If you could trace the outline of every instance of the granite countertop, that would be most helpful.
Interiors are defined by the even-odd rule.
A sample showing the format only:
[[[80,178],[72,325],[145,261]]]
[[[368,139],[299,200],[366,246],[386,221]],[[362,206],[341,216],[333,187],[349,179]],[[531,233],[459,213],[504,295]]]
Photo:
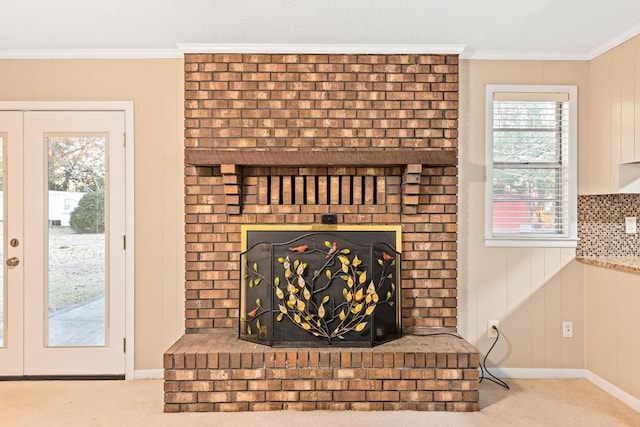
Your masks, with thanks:
[[[631,273],[640,274],[640,256],[611,256],[607,257],[591,256],[578,256],[575,260],[586,264],[608,268]]]

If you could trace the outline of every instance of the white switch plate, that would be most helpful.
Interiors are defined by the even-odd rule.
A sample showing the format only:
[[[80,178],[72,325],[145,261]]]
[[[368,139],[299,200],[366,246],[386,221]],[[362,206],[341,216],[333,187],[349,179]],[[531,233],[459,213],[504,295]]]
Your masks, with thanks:
[[[637,232],[637,224],[636,222],[637,218],[635,217],[625,217],[625,233],[628,234],[636,234]]]
[[[562,333],[564,338],[572,338],[573,336],[573,322],[563,322],[562,327]]]

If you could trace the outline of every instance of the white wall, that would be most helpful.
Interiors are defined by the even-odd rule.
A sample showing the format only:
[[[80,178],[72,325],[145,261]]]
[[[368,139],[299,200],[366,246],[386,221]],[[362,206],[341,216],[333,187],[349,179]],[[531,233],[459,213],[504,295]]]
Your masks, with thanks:
[[[0,101],[133,101],[135,121],[135,261],[135,335],[135,370],[162,369],[162,354],[184,331],[184,251],[183,166],[183,59],[89,59],[85,60],[0,60]]]
[[[602,194],[633,191],[637,192],[640,179],[640,164],[623,164],[640,160],[640,36],[636,36],[595,59],[591,62],[590,73],[591,113],[588,125],[588,145],[585,150],[587,161],[586,171],[589,177],[580,190],[580,194]],[[587,369],[635,398],[640,400],[640,368],[636,362],[640,353],[640,311],[637,306],[640,299],[640,276],[604,268],[588,266],[586,270],[586,285],[587,297],[586,314],[588,331],[587,350]]]
[[[580,146],[584,131],[589,63],[566,61],[461,61],[460,138],[459,331],[483,353],[491,343],[486,337],[486,320],[500,320],[505,339],[496,349],[490,361],[504,367],[584,368],[584,267],[574,261],[572,249],[518,249],[484,248],[483,243],[484,197],[484,86],[489,83],[509,83],[578,84],[580,101]],[[0,100],[133,100],[135,105],[136,171],[136,369],[141,370],[162,368],[162,352],[182,334],[184,326],[183,110],[183,60],[0,60]],[[574,321],[575,337],[569,340],[561,338],[561,323],[564,319]]]
[[[636,307],[640,297],[640,276],[599,267],[587,266],[587,312],[588,316],[587,369],[607,381],[640,400],[640,367],[637,362],[640,351],[640,310]]]
[[[496,61],[462,60],[460,66],[459,173],[459,282],[458,286],[459,332],[485,354],[493,340],[486,338],[488,320],[499,320],[502,338],[489,358],[492,366],[527,368],[584,368],[585,326],[584,266],[574,261],[575,249],[523,248],[485,248],[484,242],[485,110],[485,89],[487,84],[551,84],[578,85],[579,99],[579,146],[583,144],[587,119],[588,83],[589,62],[580,61]],[[562,321],[574,321],[574,338],[562,338]]]

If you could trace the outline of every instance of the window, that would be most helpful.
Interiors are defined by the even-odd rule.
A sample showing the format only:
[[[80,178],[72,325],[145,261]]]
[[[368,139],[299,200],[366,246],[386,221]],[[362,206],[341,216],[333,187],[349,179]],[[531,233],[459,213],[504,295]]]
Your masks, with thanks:
[[[575,86],[518,86],[488,85],[487,90],[487,133],[486,222],[485,245],[490,246],[502,246],[575,247],[577,239],[577,91]]]

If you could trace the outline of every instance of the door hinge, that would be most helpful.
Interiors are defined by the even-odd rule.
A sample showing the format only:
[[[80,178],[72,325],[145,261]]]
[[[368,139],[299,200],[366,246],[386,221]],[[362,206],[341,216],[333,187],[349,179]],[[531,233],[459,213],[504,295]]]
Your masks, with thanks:
[[[126,250],[126,235],[123,235],[123,250]]]
[[[123,353],[126,353],[126,338],[123,338]]]
[[[123,147],[126,147],[126,133],[123,133]]]

